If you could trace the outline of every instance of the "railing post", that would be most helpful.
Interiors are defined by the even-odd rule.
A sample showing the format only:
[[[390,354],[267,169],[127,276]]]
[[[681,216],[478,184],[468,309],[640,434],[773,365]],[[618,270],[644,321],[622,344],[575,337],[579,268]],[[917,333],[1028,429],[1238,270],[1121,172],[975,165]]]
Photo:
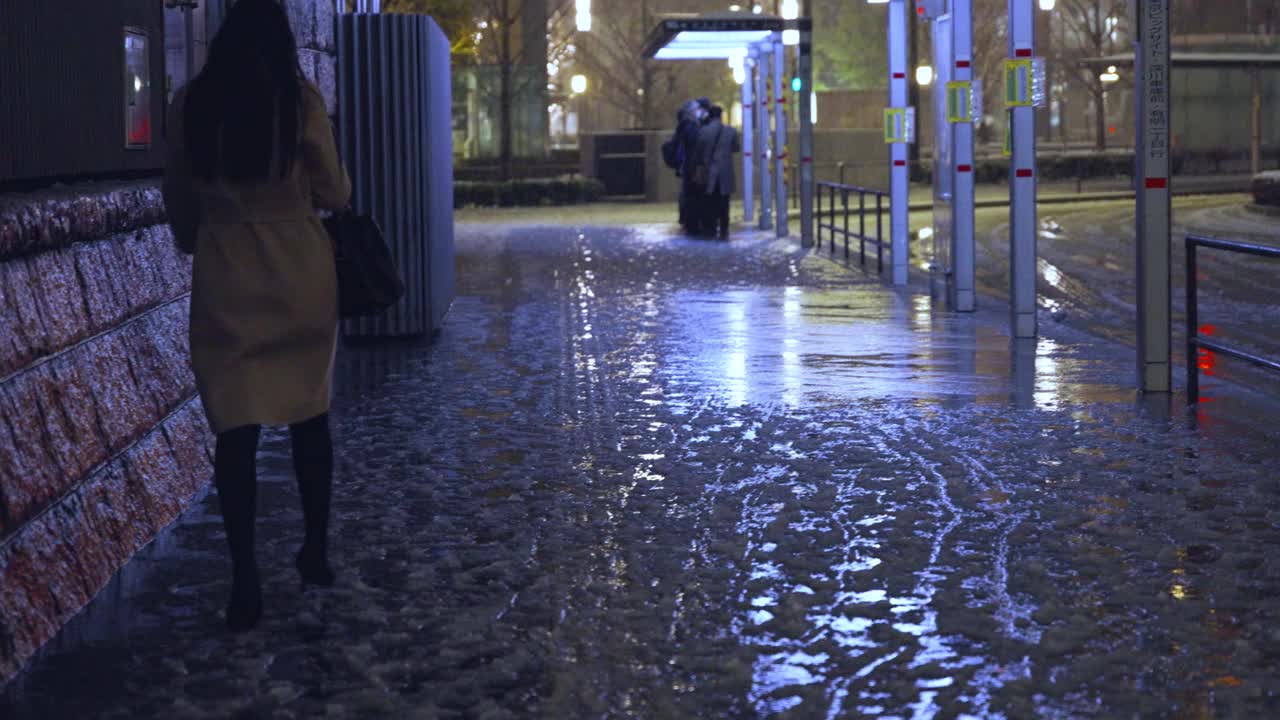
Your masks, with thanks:
[[[865,219],[865,191],[859,190],[859,228],[860,250],[860,265],[865,268],[866,257],[865,256],[866,226]]]
[[[883,245],[882,208],[883,194],[877,193],[876,199],[877,211],[877,267],[878,273],[883,273]]]
[[[1198,331],[1198,315],[1196,251],[1197,242],[1195,237],[1188,235],[1186,239],[1186,260],[1185,264],[1186,280],[1186,337],[1187,353],[1186,364],[1187,370],[1188,404],[1192,406],[1199,405],[1199,356],[1197,343]]]
[[[848,200],[849,192],[846,186],[842,191],[843,230],[844,255],[847,260],[849,251],[849,205]]]
[[[831,241],[830,251],[834,252],[835,217],[836,212],[835,207],[835,187],[831,186],[829,189],[830,215],[830,243]]]
[[[817,247],[821,247],[822,233],[822,223],[821,221],[822,215],[821,192],[822,186],[819,182],[815,196],[816,205],[815,209],[816,239]]]

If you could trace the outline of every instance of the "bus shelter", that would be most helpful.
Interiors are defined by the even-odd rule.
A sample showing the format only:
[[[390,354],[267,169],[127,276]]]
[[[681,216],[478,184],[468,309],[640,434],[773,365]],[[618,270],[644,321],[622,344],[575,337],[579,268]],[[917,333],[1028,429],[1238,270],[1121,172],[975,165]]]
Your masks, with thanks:
[[[727,60],[741,79],[744,220],[763,229],[774,229],[780,238],[788,235],[787,196],[787,95],[785,81],[787,36],[794,35],[797,48],[800,162],[801,238],[804,247],[813,245],[813,123],[810,111],[812,86],[811,44],[812,24],[810,19],[785,20],[776,16],[738,12],[665,16],[650,33],[642,56],[662,61]]]

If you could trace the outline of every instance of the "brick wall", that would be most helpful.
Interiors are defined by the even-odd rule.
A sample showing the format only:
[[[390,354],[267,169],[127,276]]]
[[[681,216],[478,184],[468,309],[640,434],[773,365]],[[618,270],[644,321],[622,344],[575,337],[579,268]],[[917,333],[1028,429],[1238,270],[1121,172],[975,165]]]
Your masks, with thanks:
[[[73,188],[0,198],[0,458],[0,632],[0,679],[8,678],[98,592],[129,557],[171,522],[211,477],[209,436],[188,363],[186,331],[191,262],[177,252],[164,220],[162,201],[155,183]]]

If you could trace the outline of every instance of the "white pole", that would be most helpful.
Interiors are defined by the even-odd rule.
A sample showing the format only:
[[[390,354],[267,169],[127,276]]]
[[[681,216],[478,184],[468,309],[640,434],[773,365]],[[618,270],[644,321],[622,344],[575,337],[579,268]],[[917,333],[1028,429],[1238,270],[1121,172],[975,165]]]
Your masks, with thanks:
[[[1172,387],[1171,340],[1171,284],[1170,117],[1170,4],[1168,0],[1140,0],[1136,3],[1135,52],[1135,92],[1137,112],[1137,203],[1138,365],[1140,390],[1150,393],[1167,393]]]
[[[909,203],[908,144],[894,142],[891,146],[890,216],[892,272],[894,285],[906,285],[908,281],[908,241]],[[888,9],[888,33],[890,82],[890,106],[894,108],[905,108],[908,102],[907,57],[907,8],[905,0],[891,0]]]
[[[1011,195],[1010,214],[1011,268],[1011,322],[1013,335],[1018,338],[1035,337],[1038,333],[1036,299],[1037,260],[1036,161],[1035,109],[1031,107],[1013,107],[1009,111],[1012,128],[1012,153],[1009,177]],[[1009,57],[1016,59],[1032,59],[1035,54],[1034,21],[1035,0],[1008,0],[1009,20]]]
[[[786,172],[787,140],[786,105],[786,85],[784,81],[785,47],[782,43],[781,33],[774,33],[772,38],[773,46],[773,80],[775,128],[773,155],[775,166],[775,198],[776,214],[775,227],[777,237],[787,237],[789,233],[788,226],[788,205]]]
[[[772,53],[771,43],[761,42],[757,50],[758,60],[756,78],[757,134],[756,155],[759,171],[759,189],[761,201],[759,228],[765,230],[773,228],[772,207],[772,176],[769,151],[770,135],[770,120],[769,113],[772,104],[769,99],[768,78],[769,59]]]
[[[753,50],[750,55],[743,58],[744,78],[742,85],[742,139],[743,185],[742,192],[744,208],[744,222],[750,224],[754,219],[754,174],[753,153],[755,145],[754,128],[755,115],[754,110],[754,76],[756,61],[756,54]]]
[[[812,107],[813,90],[812,85],[812,19],[807,15],[799,19],[800,41],[798,48],[798,70],[802,87],[798,99],[798,110],[800,130],[800,190],[801,212],[801,247],[811,247],[814,243],[814,220],[813,216],[814,170],[813,166],[814,144],[814,133]]]
[[[952,141],[954,170],[952,220],[952,259],[954,271],[954,305],[958,312],[973,312],[976,305],[975,257],[974,162],[974,122],[959,122],[952,126]],[[956,82],[972,82],[972,0],[952,0],[952,53],[954,64],[950,71]]]

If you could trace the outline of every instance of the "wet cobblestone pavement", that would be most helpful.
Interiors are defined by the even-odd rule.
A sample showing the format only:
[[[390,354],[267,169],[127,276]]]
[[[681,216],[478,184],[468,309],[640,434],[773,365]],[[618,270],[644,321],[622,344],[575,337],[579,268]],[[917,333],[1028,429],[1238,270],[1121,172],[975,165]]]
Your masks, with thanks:
[[[301,529],[283,435],[264,443],[260,555],[267,578],[267,613],[257,633],[231,638],[220,627],[227,569],[213,494],[135,562],[46,655],[0,697],[4,718],[418,718],[1271,717],[1280,698],[1280,491],[1273,430],[1254,420],[1204,422],[1199,429],[1134,402],[1129,355],[1068,331],[1011,347],[998,311],[960,317],[770,238],[745,236],[727,244],[672,239],[659,228],[596,230],[477,225],[460,229],[459,297],[447,329],[435,344],[345,350],[335,416],[340,457],[335,502],[337,588],[301,591],[290,561]]]

